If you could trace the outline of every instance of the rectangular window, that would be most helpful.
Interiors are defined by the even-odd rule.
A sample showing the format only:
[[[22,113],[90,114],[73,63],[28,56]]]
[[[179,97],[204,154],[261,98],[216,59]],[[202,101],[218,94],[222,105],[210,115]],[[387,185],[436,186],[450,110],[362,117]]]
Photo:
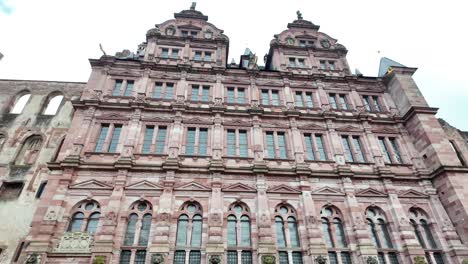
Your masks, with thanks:
[[[154,88],[152,97],[158,99],[173,99],[174,97],[174,83],[168,83],[156,82]]]
[[[211,52],[205,52],[204,61],[211,61]]]
[[[261,100],[263,105],[269,105],[270,103],[269,94],[269,90],[261,90]]]
[[[296,65],[296,58],[292,57],[290,57],[289,60],[289,66],[291,67],[295,67]]]
[[[165,98],[166,99],[173,99],[173,97],[174,89],[173,91],[174,85],[171,83],[166,83]]]
[[[335,70],[336,69],[335,66],[335,62],[333,61],[328,61],[328,65],[330,70]]]
[[[183,37],[189,36],[187,35],[189,34],[188,31],[182,30],[181,32]]]
[[[236,131],[234,130],[228,130],[227,139],[228,156],[236,156]]]
[[[228,251],[227,254],[227,264],[238,264],[237,253],[237,251]]]
[[[197,37],[198,33],[197,31],[191,31],[190,33],[192,37]]]
[[[161,83],[155,83],[155,86],[153,92],[153,98],[162,98],[162,96],[163,84]]]
[[[108,152],[114,153],[116,152],[119,141],[120,135],[122,129],[122,125],[114,125],[114,127],[111,138],[109,147]]]
[[[248,146],[247,131],[243,130],[240,130],[239,133],[239,156],[242,157],[247,157],[248,155]]]
[[[226,102],[230,104],[236,104],[234,103],[240,104],[244,104],[245,102],[245,89],[243,88],[233,87],[229,87],[227,88],[226,97]]]
[[[307,158],[310,160],[315,160],[315,157],[313,143],[313,136],[310,134],[306,134],[304,135],[305,139],[307,155]]]
[[[200,251],[196,251],[192,250],[191,252],[190,250],[189,257],[189,264],[200,264],[201,262],[201,253]]]
[[[339,97],[341,109],[347,110],[348,109],[348,105],[346,100],[346,96],[344,94],[340,94]]]
[[[382,108],[380,104],[380,101],[378,96],[374,96],[364,95],[362,96],[363,100],[365,109],[369,112],[382,112]]]
[[[288,157],[288,153],[286,139],[285,133],[283,132],[269,131],[271,132],[266,132],[266,143],[267,157],[270,158],[274,158],[287,159]]]
[[[306,133],[304,136],[306,144],[307,158],[310,160],[325,160],[327,159],[323,142],[323,136],[320,134],[315,134]],[[315,142],[315,147],[314,145]]]
[[[353,142],[357,157],[357,159],[359,162],[363,162],[365,161],[363,152],[360,139],[358,136],[353,136]]]
[[[163,154],[165,149],[166,141],[167,127],[159,127],[156,139],[156,143],[155,152],[157,154]]]
[[[248,156],[248,150],[247,131],[245,130],[239,130],[229,129],[227,132],[227,152],[228,156],[235,157],[233,156],[246,157]]]
[[[390,263],[391,264],[399,264],[398,258],[396,253],[392,252],[390,252],[389,254],[388,252],[388,256]]]
[[[165,48],[162,49],[161,57],[164,58],[168,58],[169,56],[169,49]]]
[[[371,104],[369,98],[369,96],[363,96],[364,106],[365,110],[370,112],[372,110],[370,104]]]
[[[172,49],[171,56],[171,58],[177,59],[179,54],[179,50],[177,49]]]
[[[317,148],[318,155],[320,160],[326,160],[327,158],[324,145],[323,142],[323,136],[321,135],[316,134],[315,136]]]
[[[261,103],[264,105],[268,105],[279,106],[281,102],[279,92],[279,90],[263,89],[261,91]]]
[[[228,87],[227,90],[227,103],[235,103],[235,89],[232,87]]]
[[[113,91],[112,95],[115,96],[119,96],[120,94],[123,82],[123,80],[117,79],[119,80],[115,80],[114,88]]]
[[[36,196],[34,196],[38,199],[40,199],[41,198],[43,193],[44,193],[45,188],[47,184],[47,181],[45,181],[41,183],[36,193]]]
[[[378,252],[378,263],[381,264],[386,264],[385,257],[384,253],[380,252]]]
[[[285,251],[280,251],[279,254],[279,264],[289,264],[288,253]]]
[[[300,252],[292,252],[292,256],[293,264],[303,264],[302,257],[302,253]]]
[[[210,91],[210,87],[208,86],[203,86],[202,90],[201,101],[203,102],[207,102],[209,101]]]
[[[190,155],[207,155],[208,135],[208,129],[206,128],[188,128],[187,130],[186,141],[186,147],[185,154]]]
[[[4,200],[15,199],[20,196],[24,184],[21,182],[3,182],[3,183],[0,189],[0,200]]]
[[[146,126],[146,127],[143,144],[142,151],[143,154],[149,154],[153,152],[153,150],[155,154],[163,154],[165,150],[166,141],[167,127],[163,126],[156,127],[154,126]],[[155,135],[156,133],[156,137],[155,139]]]
[[[305,67],[305,59],[299,58],[297,61],[297,65],[302,68]]]
[[[241,256],[241,264],[252,264],[252,252],[250,251],[242,251]]]
[[[393,137],[385,138],[387,137],[378,137],[379,144],[383,155],[384,161],[386,163],[402,163],[402,160],[399,148],[395,138]]]
[[[267,157],[270,158],[274,158],[275,156],[275,150],[274,133],[272,132],[267,132],[266,135],[266,143]]]
[[[185,251],[177,250],[179,251],[175,251],[174,258],[174,264],[185,264],[185,259],[186,255]]]
[[[122,250],[120,255],[120,259],[119,264],[130,264],[131,256],[131,251],[129,250]]]
[[[279,106],[280,104],[279,91],[277,90],[271,90],[271,104],[275,106]]]
[[[345,94],[341,94],[329,93],[329,97],[330,105],[332,109],[337,109],[346,110],[350,109],[350,106],[348,104],[347,99]]]
[[[364,152],[362,146],[361,141],[359,136],[347,136],[343,135],[342,137],[342,141],[345,153],[345,157],[347,162],[365,162]],[[352,146],[354,149],[354,154],[353,151]]]
[[[145,264],[146,254],[146,250],[137,250],[135,255],[135,259],[134,263],[137,264]]]
[[[334,94],[329,94],[329,99],[331,108],[334,109],[338,109],[338,108],[335,96],[337,95]]]
[[[314,107],[313,98],[313,94],[312,92],[308,92],[296,91],[295,94],[295,102],[297,107],[307,107],[312,108]]]
[[[304,40],[300,40],[299,42],[299,46],[302,47],[306,47],[307,46],[307,42]]]
[[[203,60],[202,59],[202,52],[200,51],[195,51],[195,53],[194,60],[199,61]]]
[[[208,102],[210,101],[210,86],[206,86],[192,85],[191,93],[191,101],[195,101]]]
[[[144,137],[142,152],[144,154],[149,154],[151,150],[151,147],[153,138],[154,130],[154,126],[147,126],[146,129]]]
[[[279,157],[282,159],[286,159],[287,157],[286,141],[284,132],[279,132],[277,133],[278,141]]]
[[[381,108],[378,97],[376,96],[372,96],[372,100],[374,105],[375,111],[380,112],[381,112]]]
[[[295,95],[295,102],[297,107],[304,107],[302,96],[302,92],[296,92]]]
[[[435,260],[436,264],[444,264],[444,262],[442,254],[437,252],[435,252],[434,251],[433,256]]]
[[[244,104],[245,102],[245,89],[243,88],[237,88],[237,103]]]
[[[109,129],[109,124],[102,124],[98,139],[95,150],[97,152],[103,152],[106,151],[102,148],[104,148],[105,140],[107,136]]]
[[[347,252],[341,252],[341,263],[344,264],[352,264],[351,258],[349,253]]]
[[[396,138],[392,138],[392,136],[389,140],[391,147],[392,147],[396,163],[402,163],[402,160],[400,151],[398,145],[396,141]]]
[[[131,96],[132,94],[134,83],[134,81],[132,80],[128,80],[126,86],[124,94],[124,96]]]
[[[325,70],[327,69],[326,61],[321,60],[320,63],[320,69]]]
[[[328,252],[329,263],[332,264],[338,264],[337,254],[334,252]]]
[[[192,89],[191,100],[194,101],[198,101],[200,90],[199,86],[197,85],[192,85]]]
[[[349,162],[354,162],[354,158],[352,153],[348,136],[342,136],[342,140],[345,152],[346,161]]]
[[[389,152],[385,143],[385,138],[381,137],[378,138],[378,139],[381,150],[383,154],[385,164],[386,163],[391,163],[390,153]]]

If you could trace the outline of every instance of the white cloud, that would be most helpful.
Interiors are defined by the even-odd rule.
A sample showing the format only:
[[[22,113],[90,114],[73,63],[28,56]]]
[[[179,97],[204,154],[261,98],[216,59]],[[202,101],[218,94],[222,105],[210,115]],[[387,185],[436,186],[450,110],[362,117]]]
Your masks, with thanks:
[[[259,62],[263,62],[263,55],[268,52],[270,40],[296,18],[296,11],[301,10],[305,19],[320,25],[322,31],[337,39],[349,49],[348,58],[351,67],[357,67],[364,75],[376,76],[380,56],[386,56],[405,65],[419,68],[414,78],[431,106],[441,108],[439,115],[462,130],[468,130],[468,110],[464,103],[468,102],[468,82],[465,76],[465,64],[468,60],[468,54],[462,49],[468,45],[468,41],[464,26],[468,24],[468,18],[465,14],[465,2],[456,0],[438,1],[406,1],[402,0],[386,1],[367,0],[357,1],[338,0],[334,1],[306,1],[300,0],[278,1],[229,1],[199,0],[196,8],[209,16],[209,21],[225,31],[230,40],[230,57],[237,61],[247,46],[259,56]],[[0,12],[0,52],[5,55],[0,64],[0,78],[31,79],[74,81],[87,81],[91,70],[87,58],[100,58],[99,43],[102,43],[106,52],[112,54],[123,49],[136,50],[137,45],[145,40],[145,32],[157,23],[173,18],[173,13],[189,8],[191,1],[163,1],[147,0],[125,1],[121,0],[79,1],[41,0],[18,0],[5,2],[14,10],[10,15]]]

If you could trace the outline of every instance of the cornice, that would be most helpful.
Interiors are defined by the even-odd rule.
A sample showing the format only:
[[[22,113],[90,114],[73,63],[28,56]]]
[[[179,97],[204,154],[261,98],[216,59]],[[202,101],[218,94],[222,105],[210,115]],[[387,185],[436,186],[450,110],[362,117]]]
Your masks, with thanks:
[[[438,108],[428,107],[416,106],[412,106],[406,113],[403,117],[402,119],[405,123],[409,121],[411,118],[417,114],[434,115],[436,115]]]

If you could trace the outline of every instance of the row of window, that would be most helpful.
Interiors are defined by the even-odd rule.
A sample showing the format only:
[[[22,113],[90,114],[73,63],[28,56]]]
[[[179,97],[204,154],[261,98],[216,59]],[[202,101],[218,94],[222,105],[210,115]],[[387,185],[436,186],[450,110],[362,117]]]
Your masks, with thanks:
[[[185,259],[189,257],[189,263],[200,263],[203,232],[203,210],[198,202],[187,202],[180,208],[176,231],[174,264],[185,264]],[[120,264],[139,263],[144,263],[150,238],[151,225],[153,221],[151,203],[143,201],[132,204],[125,231],[120,260]],[[231,264],[238,264],[239,257],[242,263],[252,263],[252,240],[250,212],[249,208],[243,202],[236,202],[229,207],[226,219],[227,223],[225,233],[227,237],[227,262]],[[274,233],[279,259],[279,263],[284,264],[298,264],[302,264],[301,235],[298,231],[297,213],[293,207],[284,203],[277,206],[274,213]],[[351,252],[349,248],[349,241],[341,212],[335,206],[324,206],[320,212],[322,227],[323,238],[328,249],[328,258],[330,264],[347,263],[352,263]],[[377,250],[380,263],[387,263],[396,264],[400,263],[385,214],[379,207],[369,207],[365,212],[368,228],[368,234]],[[417,207],[409,210],[409,217],[416,237],[428,257],[429,263],[443,264],[444,262],[439,245],[433,235],[432,228],[428,223],[426,213]],[[75,209],[68,230],[93,233],[97,232],[100,215],[100,206],[95,200],[79,204]]]
[[[63,95],[57,94],[53,94],[49,96],[48,96],[45,103],[40,112],[41,114],[46,115],[55,115],[61,105],[63,99]],[[21,114],[25,108],[29,101],[31,97],[31,93],[25,93],[18,95],[15,99],[9,111],[10,114]]]
[[[177,48],[161,48],[160,55],[160,57],[165,59],[169,58],[174,59],[178,59],[180,58],[181,50]],[[194,61],[202,61],[211,62],[212,60],[212,54],[214,54],[210,51],[200,50],[194,50],[193,53],[192,57]]]
[[[144,130],[143,141],[141,147],[141,154],[165,154],[167,149],[169,134],[167,126],[147,125]],[[210,139],[209,129],[205,127],[188,127],[186,130],[184,144],[185,149],[183,153],[187,155],[209,155]],[[291,157],[291,152],[292,148],[287,137],[287,133],[283,131],[266,131],[264,140],[265,156],[267,158],[287,159]],[[249,157],[249,150],[250,142],[248,138],[249,134],[247,130],[241,129],[226,129],[225,135],[226,147],[225,154],[230,157]],[[332,159],[329,148],[325,142],[325,138],[324,134],[318,133],[303,133],[303,143],[307,160],[319,160],[323,161]],[[102,124],[95,147],[95,152],[105,152],[116,153],[122,130],[122,124]],[[367,162],[366,151],[364,147],[360,136],[354,135],[341,135],[342,145],[347,162]],[[395,137],[378,137],[385,163],[403,163],[402,156],[399,145]]]
[[[249,99],[247,88],[241,87],[233,87],[227,86],[225,92],[225,102],[229,104],[244,104],[248,103]],[[151,94],[152,98],[168,100],[173,100],[175,96],[175,83],[169,82],[155,82]],[[208,85],[191,84],[189,92],[189,100],[195,102],[210,102],[212,99],[212,87]],[[280,106],[284,104],[284,97],[280,89],[260,89],[260,102],[262,105],[275,106]],[[319,107],[315,92],[295,90],[294,93],[294,99],[296,107],[303,107],[310,108]],[[329,93],[328,102],[331,108],[337,110],[349,110],[353,109],[349,95],[344,93]],[[362,102],[366,111],[373,112],[383,112],[385,109],[381,97],[376,95],[362,95]],[[130,80],[116,79],[112,93],[113,96],[132,96],[134,85],[134,80]]]

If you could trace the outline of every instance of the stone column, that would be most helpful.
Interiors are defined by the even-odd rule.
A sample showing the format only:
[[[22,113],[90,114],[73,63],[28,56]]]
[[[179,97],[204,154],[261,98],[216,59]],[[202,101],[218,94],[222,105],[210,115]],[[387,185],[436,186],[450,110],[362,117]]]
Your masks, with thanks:
[[[343,152],[341,139],[337,132],[336,132],[334,123],[333,123],[332,119],[326,119],[326,124],[328,131],[330,143],[330,148],[333,150],[335,162],[339,165],[345,165],[344,153]]]
[[[262,263],[260,259],[264,256],[275,256],[277,255],[275,243],[273,235],[274,231],[274,221],[271,216],[270,207],[268,199],[266,192],[267,188],[266,182],[263,174],[257,174],[257,181],[256,185],[257,189],[257,204],[256,208],[258,208],[257,213],[258,239],[258,263]]]
[[[222,183],[222,176],[219,172],[212,173],[212,191],[211,196],[209,202],[208,229],[208,241],[206,247],[206,259],[208,260],[212,257],[218,256],[222,259],[224,254],[223,231],[223,195],[221,191]]]
[[[301,164],[299,163],[304,163],[304,155],[303,138],[297,126],[296,118],[294,117],[289,118],[290,124],[290,128],[292,143],[293,144],[292,148],[295,160],[297,165]],[[307,166],[307,163],[302,165]]]

